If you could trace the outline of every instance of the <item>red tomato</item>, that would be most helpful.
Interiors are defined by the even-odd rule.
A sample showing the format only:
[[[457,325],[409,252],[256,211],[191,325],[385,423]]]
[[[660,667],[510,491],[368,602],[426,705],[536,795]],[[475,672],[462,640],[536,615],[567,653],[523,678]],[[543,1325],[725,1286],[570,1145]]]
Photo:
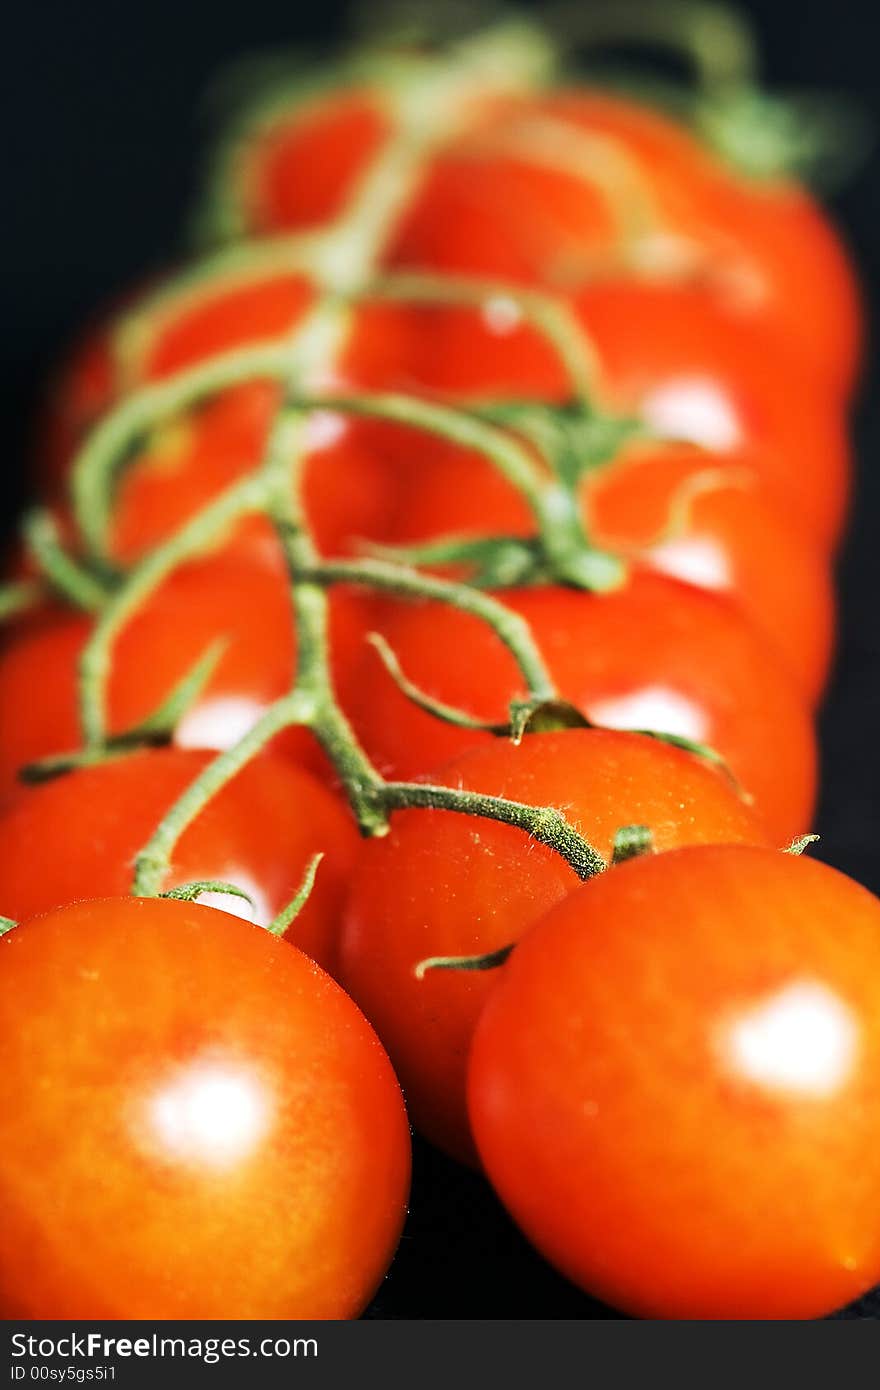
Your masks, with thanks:
[[[853,274],[836,232],[810,197],[790,182],[741,177],[714,157],[682,127],[656,111],[607,92],[559,92],[486,104],[477,110],[474,126],[432,163],[388,253],[391,264],[493,275],[513,282],[569,288],[586,280],[602,263],[679,278],[700,278],[738,316],[770,322],[840,391],[851,387],[861,340],[861,315]],[[245,225],[261,233],[312,226],[340,212],[385,132],[376,105],[358,95],[325,101],[272,123],[238,149],[230,174]],[[316,191],[303,173],[322,170]],[[806,314],[812,332],[802,333]]]
[[[201,695],[178,725],[175,743],[188,748],[226,748],[244,734],[270,703],[290,689],[294,672],[293,620],[287,585],[273,569],[257,564],[217,560],[195,563],[175,571],[126,627],[114,647],[109,692],[110,732],[119,732],[133,727],[154,711],[214,642],[222,639],[227,643]],[[0,796],[12,789],[21,766],[54,753],[71,751],[80,745],[75,696],[77,658],[92,627],[89,619],[52,609],[22,626],[0,655]],[[359,656],[371,603],[359,593],[336,590],[331,599],[331,649],[337,678]],[[275,746],[315,769],[327,768],[309,732],[294,728],[281,734]]]
[[[880,905],[866,890],[823,864],[757,848],[710,846],[631,861],[578,889],[536,924],[512,955],[477,1028],[470,1064],[469,1108],[476,1141],[491,1181],[518,1223],[547,1258],[575,1282],[625,1311],[652,1318],[809,1319],[844,1304],[880,1279],[880,1081]]]
[[[849,494],[849,454],[843,412],[827,391],[799,366],[786,343],[760,323],[738,321],[700,287],[644,284],[634,280],[601,281],[579,294],[573,304],[595,347],[599,370],[594,393],[599,407],[641,419],[654,437],[696,443],[757,475],[763,485],[829,549],[839,535]],[[525,323],[514,301],[490,297],[482,309],[413,309],[405,354],[414,387],[469,401],[506,398],[562,402],[570,393],[559,360]]]
[[[634,409],[660,436],[687,439],[737,459],[742,452],[756,452],[755,467],[785,505],[804,520],[824,544],[839,538],[848,499],[850,466],[845,420],[839,405],[794,362],[786,342],[751,322],[741,322],[719,310],[702,290],[615,281],[588,289],[578,300],[578,310],[599,346],[608,401],[622,409]]]
[[[811,701],[820,695],[830,664],[834,626],[834,595],[829,567],[812,542],[788,516],[754,474],[734,467],[726,458],[686,445],[631,445],[610,465],[587,475],[583,487],[584,522],[594,544],[704,589],[731,594],[754,623],[776,646]],[[415,542],[444,536],[531,535],[535,523],[521,495],[485,459],[460,450],[435,450],[423,456],[419,469],[401,490],[397,515],[387,532],[397,542]]]
[[[393,1256],[405,1212],[409,1173],[409,1136],[399,1088],[376,1036],[347,996],[303,954],[253,925],[197,905],[150,899],[114,898],[76,904],[27,921],[6,935],[0,945],[0,1106],[4,1117],[0,1180],[4,1217],[0,1239],[0,1306],[6,1318],[133,1319],[352,1318],[363,1309]]]
[[[333,974],[339,906],[360,841],[353,820],[339,800],[311,775],[275,754],[264,754],[246,766],[202,811],[178,842],[163,889],[189,882],[219,880],[233,883],[248,893],[254,906],[235,896],[215,894],[201,901],[266,926],[296,894],[312,856],[324,853],[311,894],[289,931],[287,938]],[[210,760],[209,753],[169,748],[137,752],[97,766],[75,770],[44,784],[22,790],[0,818],[0,898],[6,915],[18,920],[88,897],[123,895],[131,889],[134,861],[164,815]]]
[[[515,941],[536,918],[571,891],[577,881],[563,858],[513,827],[449,812],[412,810],[395,814],[389,836],[364,846],[345,911],[340,949],[343,983],[376,1027],[401,1079],[414,1123],[433,1141],[465,1162],[476,1160],[465,1108],[465,1067],[472,1031],[499,973],[432,970],[417,980],[414,968],[427,957],[487,954]],[[527,736],[518,747],[501,740],[468,752],[433,775],[430,780],[563,810],[570,821],[606,859],[610,859],[616,831],[624,824],[649,825],[657,851],[708,841],[766,843],[761,825],[721,775],[690,755],[643,736],[609,731],[568,730]]]
[[[259,234],[283,228],[317,228],[340,215],[357,179],[389,133],[388,119],[369,92],[347,91],[316,100],[300,111],[295,122],[267,122],[243,156],[237,159],[235,172],[241,174],[248,224]],[[299,170],[308,166],[309,178],[290,178],[291,168]]]
[[[123,563],[135,560],[166,538],[229,486],[261,463],[277,401],[273,390],[256,383],[219,396],[196,415],[185,417],[157,435],[150,450],[125,470],[118,487],[112,523],[110,552]],[[387,529],[387,517],[394,505],[396,485],[415,446],[412,432],[367,420],[356,421],[328,412],[315,412],[306,428],[312,444],[304,479],[304,505],[316,544],[323,554],[351,554],[364,538],[382,538]],[[272,526],[261,516],[243,520],[222,547],[224,554],[247,555],[284,567]]]
[[[862,331],[857,287],[840,240],[820,210],[802,190],[785,182],[740,177],[710,157],[687,133],[655,111],[609,94],[559,92],[522,105],[520,115],[500,111],[494,131],[488,126],[438,160],[402,228],[390,258],[404,264],[494,275],[518,282],[568,288],[591,277],[601,260],[679,278],[700,277],[736,314],[770,323],[796,345],[797,353],[817,366],[836,391],[848,391],[854,378]],[[525,151],[537,140],[549,161],[541,168]],[[581,163],[578,172],[563,167],[568,157]],[[804,338],[804,313],[814,329]]]
[[[235,348],[278,339],[294,330],[315,299],[302,277],[268,272],[263,278],[240,284],[229,274],[182,292],[139,322],[144,306],[136,301],[86,342],[57,382],[44,433],[40,464],[46,489],[53,501],[61,497],[76,449],[92,426],[131,388],[168,377]],[[154,432],[127,462],[118,485],[111,551],[121,561],[135,560],[262,460],[280,393],[270,381],[256,381],[222,392]],[[378,535],[392,502],[392,483],[413,446],[409,431],[399,427],[317,411],[310,422],[305,489],[306,506],[319,548],[328,553],[350,550],[360,537]],[[355,317],[333,378],[336,388],[385,384],[401,359],[397,315],[381,305],[363,305]],[[252,519],[236,529],[229,545],[238,552],[278,555],[264,522]],[[315,389],[329,384],[322,376]]]
[[[551,586],[505,593],[502,601],[526,618],[560,692],[598,726],[665,731],[710,745],[719,753],[753,800],[773,839],[782,843],[808,828],[813,807],[816,756],[815,737],[804,701],[772,651],[728,600],[662,576],[634,573],[624,588],[601,596]],[[404,673],[428,694],[490,722],[504,722],[511,698],[524,696],[523,680],[507,650],[482,620],[434,602],[390,605],[380,610],[378,626],[399,658]],[[374,653],[369,652],[345,692],[364,744],[381,767],[399,776],[421,773],[492,735],[454,727],[424,712],[398,690]]]

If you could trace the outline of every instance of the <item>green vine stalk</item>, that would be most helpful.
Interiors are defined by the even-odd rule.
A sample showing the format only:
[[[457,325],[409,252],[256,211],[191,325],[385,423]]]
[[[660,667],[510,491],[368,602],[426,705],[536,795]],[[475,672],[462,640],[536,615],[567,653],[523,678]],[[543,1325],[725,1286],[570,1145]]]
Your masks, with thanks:
[[[127,394],[88,436],[73,465],[71,496],[82,556],[68,555],[48,514],[36,513],[27,522],[27,542],[45,583],[96,617],[80,659],[78,691],[83,747],[54,761],[54,770],[100,760],[167,732],[169,717],[205,681],[218,652],[206,652],[162,708],[138,730],[109,731],[107,693],[116,639],[133,616],[178,566],[216,546],[242,516],[259,513],[271,522],[286,560],[297,656],[295,681],[236,744],[213,757],[167,812],[136,859],[131,891],[147,896],[160,894],[179,838],[214,795],[283,730],[296,725],[310,729],[334,766],[364,835],[384,835],[395,810],[423,808],[484,817],[515,826],[561,855],[581,879],[602,871],[606,862],[558,810],[423,782],[386,781],[367,757],[335,695],[329,662],[328,595],[334,584],[361,584],[396,595],[444,601],[486,623],[514,656],[528,694],[511,713],[511,730],[521,732],[533,709],[565,709],[525,620],[480,588],[430,576],[390,559],[326,560],[317,553],[302,503],[305,421],[317,409],[405,424],[482,455],[517,489],[531,511],[545,571],[558,581],[601,592],[623,582],[625,562],[596,548],[584,531],[575,475],[560,467],[553,450],[554,429],[518,431],[510,421],[400,393],[320,390],[314,383],[332,377],[354,325],[358,305],[369,299],[431,304],[479,305],[502,296],[551,344],[567,376],[571,408],[591,425],[608,426],[595,405],[601,376],[595,352],[570,310],[552,295],[468,277],[382,271],[382,254],[434,154],[468,124],[474,101],[488,81],[509,86],[510,30],[505,35],[458,47],[451,59],[401,64],[383,94],[393,119],[391,135],[360,178],[342,215],[322,232],[238,246],[214,254],[164,287],[124,321],[114,341],[121,382],[137,380],[140,363],[167,315],[211,286],[287,271],[305,276],[318,293],[316,301],[287,337],[230,351]],[[261,464],[211,502],[125,573],[111,557],[115,478],[138,443],[158,426],[220,391],[258,379],[278,383],[279,402]],[[295,901],[269,928],[281,933],[306,899],[318,865],[313,861]],[[534,57],[519,46],[512,84],[528,88],[536,79]],[[43,588],[27,583],[4,593],[10,612],[39,597]]]

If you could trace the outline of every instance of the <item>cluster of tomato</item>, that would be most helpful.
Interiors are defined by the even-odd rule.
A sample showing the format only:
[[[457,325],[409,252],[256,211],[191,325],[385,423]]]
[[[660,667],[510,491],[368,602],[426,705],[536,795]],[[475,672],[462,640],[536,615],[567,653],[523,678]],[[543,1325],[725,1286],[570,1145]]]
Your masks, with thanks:
[[[20,769],[78,747],[77,669],[95,617],[72,607],[25,553],[15,560],[16,588],[39,596],[9,621],[0,660],[0,910],[14,922],[0,945],[0,1302],[7,1313],[36,1317],[351,1317],[364,1307],[392,1258],[408,1199],[409,1137],[399,1078],[413,1125],[463,1163],[479,1164],[537,1249],[584,1288],[631,1313],[675,1317],[816,1316],[843,1304],[880,1278],[880,909],[871,894],[819,863],[782,850],[810,827],[817,769],[813,715],[828,670],[834,626],[830,565],[848,502],[846,408],[859,354],[858,294],[843,251],[816,204],[790,182],[748,180],[657,110],[600,90],[490,91],[423,164],[356,306],[345,344],[309,385],[318,396],[391,392],[498,419],[522,441],[535,418],[549,431],[546,471],[603,429],[606,443],[571,484],[590,551],[622,562],[614,585],[578,586],[546,547],[535,573],[534,519],[520,492],[483,453],[413,424],[313,408],[306,426],[305,510],[318,553],[356,564],[366,542],[467,584],[481,565],[501,602],[526,621],[560,697],[583,724],[497,737],[524,682],[511,653],[477,614],[429,597],[407,602],[355,582],[330,589],[332,667],[340,705],[371,762],[389,779],[412,778],[558,811],[611,867],[580,886],[566,858],[509,823],[440,809],[396,810],[384,837],[362,840],[326,753],[307,728],[286,728],[211,799],[178,841],[163,889],[203,883],[199,899],[130,896],[133,862],[167,811],[219,751],[234,746],[294,680],[297,653],[287,569],[268,518],[251,514],[151,590],[117,636],[108,681],[109,747],[37,785],[21,786]],[[236,142],[223,176],[245,239],[242,252],[140,293],[84,343],[58,384],[44,432],[39,485],[59,535],[77,545],[67,488],[75,454],[129,398],[239,349],[289,338],[321,297],[309,274],[283,264],[284,236],[335,227],[395,134],[384,91],[365,80],[265,114]],[[116,480],[101,584],[109,586],[260,462],[283,391],[257,375],[138,431]],[[525,308],[532,292],[563,303],[589,347],[591,434],[572,432],[571,383],[558,351]],[[219,638],[223,648],[163,747],[125,743]],[[238,918],[224,883],[246,892],[256,924],[274,922],[317,852],[324,854],[310,896],[283,939]],[[384,636],[406,682],[364,640]],[[472,718],[439,719],[436,704]]]

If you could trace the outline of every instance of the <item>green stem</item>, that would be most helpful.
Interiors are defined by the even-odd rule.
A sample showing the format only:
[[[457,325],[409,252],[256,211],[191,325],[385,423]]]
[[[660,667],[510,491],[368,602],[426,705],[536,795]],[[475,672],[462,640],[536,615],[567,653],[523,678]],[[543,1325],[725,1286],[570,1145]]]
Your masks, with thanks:
[[[224,750],[208,763],[165,815],[146,845],[136,858],[132,891],[135,895],[157,896],[170,865],[173,852],[178,840],[211,799],[280,732],[291,725],[310,723],[314,713],[310,703],[294,691],[268,706],[262,716],[234,747]]]
[[[633,44],[643,48],[665,48],[691,62],[698,85],[708,89],[748,84],[755,80],[757,56],[752,33],[740,13],[734,8],[704,0],[594,0],[588,5],[567,0],[556,1],[545,11],[547,23],[579,47]]]
[[[134,607],[173,566],[217,534],[241,510],[257,505],[275,525],[289,568],[298,666],[293,689],[272,704],[236,746],[217,754],[172,806],[137,859],[132,892],[155,895],[167,871],[178,839],[211,798],[283,729],[295,724],[309,726],[337,769],[363,833],[381,835],[387,830],[389,812],[405,807],[435,807],[489,817],[521,828],[562,855],[582,878],[602,870],[605,863],[559,812],[456,789],[384,781],[359,744],[335,697],[329,661],[327,584],[337,581],[370,583],[402,594],[450,601],[490,623],[518,661],[533,698],[554,698],[555,690],[525,621],[485,594],[377,561],[364,561],[355,567],[322,565],[308,530],[301,498],[304,461],[301,449],[292,450],[304,411],[317,408],[349,411],[433,430],[452,441],[484,452],[525,495],[543,526],[543,476],[528,451],[505,434],[466,415],[403,396],[310,396],[290,390],[294,377],[308,373],[317,381],[331,369],[349,321],[347,301],[367,286],[397,218],[427,166],[429,154],[453,133],[485,58],[478,44],[464,47],[466,73],[445,71],[394,95],[399,128],[361,182],[342,220],[315,246],[321,282],[330,288],[295,336],[296,352],[283,345],[242,350],[145,391],[119,409],[86,445],[76,469],[77,512],[83,532],[97,551],[105,544],[113,470],[124,449],[138,433],[210,392],[261,375],[285,381],[287,395],[260,471],[210,507],[136,570],[108,617],[102,618],[83,673],[83,714],[88,738],[103,737],[103,692],[113,637]],[[572,371],[582,375],[567,322],[562,321],[563,347]],[[558,316],[549,329],[559,336]]]
[[[375,280],[365,288],[363,297],[446,305],[469,305],[480,307],[495,300],[510,303],[550,344],[566,372],[574,396],[583,402],[590,402],[600,371],[598,353],[570,306],[552,294],[510,286],[503,282],[462,276],[407,272],[389,272]]]
[[[422,808],[477,815],[519,828],[566,859],[581,879],[586,879],[604,871],[606,867],[604,859],[568,822],[562,812],[553,807],[539,807],[456,788],[418,783],[386,782],[382,791],[382,801],[387,810]]]
[[[97,579],[66,553],[61,543],[57,523],[51,513],[44,509],[35,509],[24,518],[23,535],[29,552],[38,569],[54,590],[76,607],[87,612],[99,612],[107,597],[107,590]]]
[[[625,568],[616,556],[594,549],[585,532],[576,490],[549,478],[530,453],[515,437],[469,413],[412,396],[390,392],[302,397],[296,402],[304,409],[322,408],[339,412],[380,419],[423,430],[459,446],[480,453],[517,489],[531,510],[544,553],[553,574],[562,582],[572,583],[580,587],[601,591],[618,586],[625,576]]]
[[[253,911],[256,907],[253,898],[247,892],[236,885],[224,880],[202,880],[188,882],[163,891],[160,897],[187,902],[197,901],[200,896],[208,893],[223,894],[239,898],[247,902]]]
[[[258,471],[241,480],[222,494],[166,541],[145,556],[106,603],[95,623],[80,656],[78,680],[80,721],[86,748],[102,747],[107,738],[107,690],[111,668],[113,644],[123,627],[160,585],[180,564],[202,552],[226,532],[232,523],[248,513],[260,510],[266,496],[266,482]]]
[[[358,742],[350,724],[336,702],[328,659],[328,584],[335,582],[372,582],[405,594],[449,598],[450,592],[465,591],[464,603],[479,605],[480,614],[501,627],[535,683],[548,682],[539,653],[530,647],[530,633],[523,642],[523,620],[486,596],[440,580],[429,579],[376,562],[363,562],[372,579],[364,581],[357,562],[322,565],[303,521],[299,496],[303,461],[301,457],[283,470],[276,459],[273,471],[264,476],[267,510],[277,528],[290,569],[298,654],[297,673],[293,691],[277,700],[235,747],[222,752],[204,768],[169,811],[137,859],[133,893],[155,895],[166,875],[177,840],[215,794],[283,729],[294,724],[309,726],[337,769],[363,834],[382,835],[387,829],[389,812],[406,807],[433,807],[475,814],[517,826],[562,855],[582,878],[603,869],[604,861],[555,809],[534,807],[459,789],[384,782]]]
[[[318,852],[309,860],[301,885],[292,899],[276,916],[266,929],[274,936],[282,937],[292,923],[299,915],[309,899],[314,886],[318,868],[324,856],[322,852]]]
[[[464,584],[425,575],[414,569],[377,560],[322,561],[308,571],[308,577],[319,584],[348,583],[367,586],[406,598],[442,602],[487,623],[513,656],[528,687],[530,696],[540,700],[556,700],[558,693],[526,620],[491,595]]]
[[[222,390],[262,378],[277,379],[290,369],[289,345],[275,341],[233,350],[178,374],[169,380],[143,387],[114,408],[89,435],[73,463],[71,478],[72,499],[78,528],[88,549],[99,559],[107,558],[107,540],[112,508],[112,482],[116,467],[137,440],[198,402]]]
[[[37,607],[47,597],[47,592],[42,584],[37,581],[26,580],[0,585],[0,621],[7,621]]]

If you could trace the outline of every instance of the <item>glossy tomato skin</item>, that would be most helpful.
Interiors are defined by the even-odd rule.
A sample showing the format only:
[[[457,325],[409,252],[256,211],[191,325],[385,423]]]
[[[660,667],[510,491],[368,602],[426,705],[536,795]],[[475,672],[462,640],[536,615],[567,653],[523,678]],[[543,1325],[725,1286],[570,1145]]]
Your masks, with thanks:
[[[315,299],[302,278],[278,273],[243,282],[224,274],[173,293],[153,306],[149,294],[91,335],[73,357],[55,385],[39,459],[45,495],[65,512],[65,491],[75,454],[92,427],[130,391],[170,377],[236,349],[286,338],[303,323]],[[261,464],[281,397],[272,381],[254,380],[218,393],[154,430],[127,461],[117,484],[109,545],[112,556],[125,563],[139,558],[229,486]],[[379,535],[397,476],[412,452],[411,433],[401,427],[319,411],[310,417],[305,438],[304,503],[318,548],[326,553],[350,552],[361,537]],[[338,389],[382,385],[401,369],[410,324],[385,305],[365,303],[353,317],[347,339],[341,344],[331,376]],[[235,527],[223,548],[278,559],[278,549],[266,522],[250,517]],[[326,374],[319,373],[314,388],[326,389]]]
[[[852,387],[862,337],[861,310],[853,272],[836,230],[808,195],[789,181],[740,176],[673,121],[646,106],[603,91],[559,91],[483,105],[473,125],[431,163],[387,253],[391,264],[476,274],[568,291],[605,265],[671,278],[700,280],[735,316],[770,323],[842,396]],[[386,133],[376,103],[359,94],[321,103],[275,124],[241,146],[231,174],[245,223],[261,233],[308,227],[339,210]],[[301,175],[305,168],[322,170],[318,194]]]
[[[832,577],[825,557],[747,468],[691,445],[649,444],[626,447],[610,465],[587,475],[582,487],[584,525],[594,545],[710,591],[729,594],[780,653],[811,703],[820,696],[830,665],[835,623]],[[452,448],[423,456],[419,469],[400,490],[398,508],[387,528],[392,541],[410,543],[443,537],[526,536],[534,533],[534,521],[524,500],[497,470],[479,456]]]
[[[478,1025],[470,1063],[469,1104],[477,1144],[492,1183],[526,1234],[553,1263],[581,1286],[629,1313],[660,1318],[809,1318],[833,1311],[880,1278],[880,1240],[873,1214],[880,1199],[880,906],[869,892],[822,864],[756,848],[713,845],[632,861],[579,889],[539,922],[516,949]]]
[[[788,182],[740,177],[707,154],[684,130],[646,107],[603,93],[557,93],[498,115],[496,130],[482,129],[436,162],[392,249],[393,261],[487,275],[564,290],[590,279],[604,263],[675,279],[699,278],[739,317],[767,323],[796,346],[796,354],[815,368],[840,397],[852,388],[862,339],[861,311],[854,275],[837,233],[808,194]],[[527,148],[544,144],[544,167],[528,157]],[[569,159],[581,168],[559,168]]]
[[[747,792],[774,841],[782,845],[809,826],[815,793],[816,737],[803,698],[775,654],[728,600],[663,576],[634,572],[623,588],[601,596],[552,586],[504,592],[500,600],[526,619],[561,694],[598,726],[660,731],[684,736],[715,748]],[[390,604],[377,612],[377,625],[397,656],[406,676],[431,696],[493,723],[505,721],[510,700],[526,693],[513,659],[483,621],[438,603]],[[454,727],[424,712],[398,690],[373,651],[367,653],[348,690],[347,703],[366,748],[383,769],[401,777],[422,773],[493,735]]]
[[[131,728],[156,709],[214,642],[225,643],[214,671],[198,699],[178,724],[174,742],[185,748],[226,748],[248,730],[267,706],[291,687],[295,657],[292,616],[287,585],[275,569],[255,562],[208,560],[182,567],[163,584],[123,631],[113,649],[109,690],[109,724],[111,733]],[[76,711],[76,674],[78,657],[92,627],[88,619],[57,609],[19,626],[0,656],[0,797],[13,789],[21,766],[49,755],[78,748],[81,740]],[[337,678],[346,665],[359,658],[371,606],[361,595],[338,590],[331,600],[330,646]],[[310,733],[300,728],[283,731],[273,746],[327,776],[327,764]]]
[[[413,972],[425,957],[482,955],[514,942],[535,919],[570,892],[578,881],[562,858],[513,827],[448,812],[412,810],[395,814],[388,837],[364,845],[346,904],[340,945],[341,981],[377,1029],[401,1079],[413,1123],[438,1146],[466,1162],[476,1161],[465,1105],[466,1061],[474,1026],[498,979],[498,972],[428,971],[420,981]],[[686,753],[640,735],[595,729],[528,735],[518,747],[503,739],[463,754],[433,774],[429,780],[559,809],[608,861],[617,829],[626,824],[649,825],[656,851],[707,841],[767,843],[761,824],[720,773]]]
[[[787,340],[760,323],[739,319],[700,285],[604,277],[572,296],[571,305],[592,345],[596,363],[592,393],[596,404],[611,413],[640,420],[651,437],[695,444],[753,475],[827,552],[839,537],[849,498],[851,469],[844,414],[833,393],[798,361]],[[411,330],[405,351],[415,386],[466,401],[520,399],[561,403],[571,397],[571,387],[554,352],[517,311],[515,303],[490,295],[482,309],[411,309]]]
[[[166,900],[115,898],[77,904],[22,923],[0,945],[0,1036],[3,1145],[0,1173],[4,1218],[0,1243],[0,1305],[5,1316],[23,1318],[350,1318],[360,1313],[391,1260],[404,1217],[409,1175],[409,1134],[399,1088],[379,1041],[348,997],[308,957],[253,925],[205,907]]]
[[[324,854],[309,898],[286,937],[332,974],[335,970],[338,912],[359,846],[359,835],[346,806],[316,778],[279,754],[265,753],[250,763],[208,803],[179,841],[162,890],[186,883],[221,880],[238,886],[250,895],[253,905],[233,896],[215,894],[209,899],[214,906],[266,927],[296,894],[314,854]],[[134,862],[162,818],[211,759],[210,753],[171,748],[136,752],[93,767],[78,769],[40,785],[22,789],[0,818],[0,896],[8,916],[20,920],[87,897],[123,895],[131,889]]]
[[[371,93],[352,90],[310,103],[294,122],[268,122],[243,158],[239,158],[230,175],[242,177],[247,223],[256,233],[267,234],[282,228],[317,228],[342,213],[346,199],[369,160],[376,155],[390,132],[387,118]],[[300,169],[306,164],[310,171],[309,179],[289,177],[291,169]]]
[[[701,287],[640,284],[636,281],[614,280],[588,288],[577,298],[577,312],[594,339],[600,355],[606,398],[619,409],[633,410],[660,436],[691,440],[741,463],[742,454],[780,501],[799,517],[822,545],[831,546],[839,539],[849,502],[851,464],[844,413],[838,403],[792,355],[788,342],[775,333],[723,311]]]
[[[112,556],[124,563],[132,563],[163,541],[226,489],[258,467],[264,456],[272,420],[278,404],[275,391],[260,382],[222,394],[195,415],[184,417],[158,436],[152,448],[125,469],[116,494],[109,545]],[[384,538],[399,478],[407,472],[414,449],[413,432],[366,420],[357,421],[329,412],[317,412],[306,427],[306,440],[311,442],[303,479],[303,503],[314,541],[324,555],[351,555],[364,538]],[[270,563],[283,573],[283,558],[275,531],[264,516],[249,516],[236,525],[222,543],[223,555],[250,557]]]

